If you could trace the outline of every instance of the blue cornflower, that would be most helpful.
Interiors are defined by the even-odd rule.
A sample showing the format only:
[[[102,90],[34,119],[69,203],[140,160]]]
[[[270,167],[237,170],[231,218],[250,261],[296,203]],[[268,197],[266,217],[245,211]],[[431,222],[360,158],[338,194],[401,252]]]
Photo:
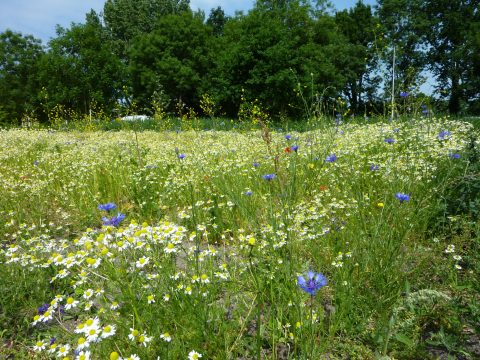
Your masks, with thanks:
[[[33,164],[34,166],[38,166],[39,162],[38,160],[35,160]]]
[[[409,96],[409,93],[407,92],[401,91],[400,93],[400,97],[405,98]]]
[[[395,143],[395,139],[391,138],[387,138],[383,141],[389,144],[391,144]]]
[[[181,153],[177,155],[178,159],[182,159],[181,160],[185,158],[186,156],[186,154],[182,153]]]
[[[400,200],[400,203],[402,203],[406,201],[409,201],[410,200],[410,196],[407,194],[401,193],[399,192],[395,194],[395,197]]]
[[[110,219],[106,218],[108,217],[103,217],[102,219],[104,226],[112,226],[116,227],[124,220],[125,216],[125,214],[119,213],[118,214]]]
[[[46,304],[41,305],[37,310],[38,315],[42,315],[49,309],[50,305],[48,303],[44,303]]]
[[[276,178],[276,174],[272,173],[273,174],[267,174],[262,176],[263,178],[264,179],[268,181],[270,181]]]
[[[450,153],[449,156],[450,158],[455,159],[460,159],[461,157],[461,155],[456,153]]]
[[[285,138],[287,141],[291,139],[293,137],[289,134],[288,134],[284,136],[286,137]]]
[[[244,195],[250,196],[254,193],[250,190],[249,190],[245,192],[244,191]]]
[[[255,161],[254,163],[253,161],[253,167],[257,167],[261,165],[259,163]]]
[[[297,152],[299,147],[298,145],[294,145],[290,147],[291,150],[295,152]]]
[[[331,154],[327,156],[326,157],[325,161],[331,163],[335,162],[337,159],[337,157],[335,153]]]
[[[116,207],[117,206],[113,203],[108,203],[104,204],[99,204],[97,209],[109,212],[115,209]]]
[[[438,139],[440,140],[444,140],[448,139],[451,135],[450,131],[446,130],[444,130],[440,132],[437,136]]]
[[[424,115],[428,115],[429,114],[429,110],[428,109],[424,109],[423,111],[422,109],[422,114]]]
[[[376,171],[380,169],[380,165],[376,165],[372,163],[370,166],[370,170],[372,171]]]
[[[312,271],[308,271],[306,278],[303,276],[298,276],[298,283],[299,287],[310,295],[314,296],[318,290],[327,285],[327,280],[324,275],[320,273],[316,273]]]

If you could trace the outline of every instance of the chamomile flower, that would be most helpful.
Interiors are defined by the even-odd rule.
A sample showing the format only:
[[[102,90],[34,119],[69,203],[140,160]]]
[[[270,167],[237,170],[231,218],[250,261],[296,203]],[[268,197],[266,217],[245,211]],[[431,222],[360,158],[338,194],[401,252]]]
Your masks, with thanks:
[[[65,308],[65,310],[69,310],[74,308],[78,305],[79,301],[76,300],[72,297],[68,297],[66,301]]]
[[[89,318],[89,319],[85,321],[84,325],[85,325],[84,333],[87,333],[89,330],[94,329],[99,329],[100,327],[100,319],[97,317],[93,318]]]
[[[101,334],[101,330],[98,328],[90,328],[86,333],[88,343],[89,342],[97,342],[98,339]]]
[[[93,306],[93,301],[89,300],[91,301],[86,302],[84,308],[85,311],[90,311]]]
[[[51,354],[55,353],[57,350],[58,344],[54,342],[50,344],[50,348],[48,349],[48,353]]]
[[[90,345],[86,338],[82,337],[80,337],[77,341],[77,346],[76,350],[79,351],[88,348]]]
[[[94,294],[94,290],[90,289],[88,289],[84,291],[83,296],[84,299],[89,300]]]
[[[449,245],[448,245],[445,251],[445,253],[454,253],[455,251],[455,245],[451,244]]]
[[[47,343],[44,341],[37,341],[34,347],[33,348],[34,351],[39,352],[45,350]]]
[[[140,360],[140,357],[138,356],[139,355],[133,354],[128,357],[123,360]]]
[[[148,304],[156,303],[155,302],[155,295],[153,294],[151,294],[147,296],[147,300]]]
[[[130,328],[130,335],[129,333],[128,338],[132,341],[134,341],[139,335],[140,334],[138,330],[133,328]]]
[[[69,354],[70,350],[70,346],[69,344],[65,344],[57,347],[57,357],[65,357]]]
[[[116,331],[116,329],[115,325],[108,325],[104,327],[103,327],[101,336],[102,338],[106,338],[110,337],[114,335]]]
[[[170,334],[167,332],[166,332],[162,334],[161,333],[160,338],[163,340],[167,342],[171,342],[172,339]]]
[[[177,252],[177,249],[176,249],[174,244],[170,242],[169,242],[165,248],[164,247],[164,252],[168,254],[174,253]]]
[[[201,282],[204,284],[208,284],[210,281],[207,275],[206,274],[202,274],[200,278]]]
[[[152,337],[147,336],[147,334],[146,333],[142,333],[139,337],[138,335],[137,342],[141,345],[142,345],[146,347],[148,343],[152,340]]]
[[[45,323],[52,319],[53,319],[53,311],[50,307],[44,314],[40,316],[40,321]]]
[[[142,268],[148,264],[149,262],[149,258],[144,256],[142,257],[137,261],[136,262],[136,267],[141,269]]]
[[[111,310],[115,310],[119,309],[120,306],[118,302],[114,301],[113,301],[110,306],[110,307]]]
[[[90,358],[90,351],[80,351],[76,357],[75,359],[78,360],[89,360]]]
[[[189,352],[188,356],[188,360],[197,360],[201,358],[202,356],[202,355],[194,350],[193,350]]]
[[[40,320],[41,316],[39,315],[35,315],[33,319],[34,321],[32,322],[32,326],[35,326]]]

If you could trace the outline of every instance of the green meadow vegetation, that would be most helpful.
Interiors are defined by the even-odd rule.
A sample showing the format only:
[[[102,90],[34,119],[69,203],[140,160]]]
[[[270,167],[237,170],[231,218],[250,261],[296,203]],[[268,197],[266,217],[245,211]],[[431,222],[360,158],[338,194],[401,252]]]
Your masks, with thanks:
[[[7,358],[118,359],[261,359],[395,359],[478,358],[478,330],[480,307],[478,303],[479,197],[478,129],[468,122],[443,118],[422,117],[408,120],[359,122],[321,121],[303,131],[283,130],[263,122],[229,130],[187,130],[153,131],[148,129],[101,131],[8,129],[1,131],[0,176],[0,229],[3,244],[0,251],[1,355]]]

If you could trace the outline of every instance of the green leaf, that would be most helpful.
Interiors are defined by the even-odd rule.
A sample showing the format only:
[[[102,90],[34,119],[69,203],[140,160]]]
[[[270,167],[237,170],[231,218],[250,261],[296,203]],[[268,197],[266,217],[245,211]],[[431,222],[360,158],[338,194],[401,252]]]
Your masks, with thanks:
[[[414,346],[415,344],[415,342],[410,338],[404,334],[400,333],[395,335],[395,339],[410,348]]]

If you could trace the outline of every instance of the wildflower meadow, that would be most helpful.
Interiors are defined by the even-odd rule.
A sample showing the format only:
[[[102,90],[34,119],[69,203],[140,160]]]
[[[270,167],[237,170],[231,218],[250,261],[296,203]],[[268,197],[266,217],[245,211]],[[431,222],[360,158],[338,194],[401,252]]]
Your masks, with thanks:
[[[69,131],[12,129],[0,131],[0,358],[22,359],[395,359],[476,358],[480,310],[478,291],[478,200],[474,187],[478,185],[478,130],[467,121],[425,117],[408,120],[334,123],[303,131],[289,131],[266,125],[246,130],[130,131]]]

